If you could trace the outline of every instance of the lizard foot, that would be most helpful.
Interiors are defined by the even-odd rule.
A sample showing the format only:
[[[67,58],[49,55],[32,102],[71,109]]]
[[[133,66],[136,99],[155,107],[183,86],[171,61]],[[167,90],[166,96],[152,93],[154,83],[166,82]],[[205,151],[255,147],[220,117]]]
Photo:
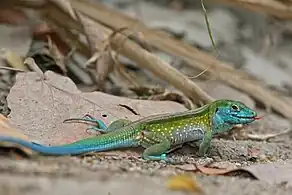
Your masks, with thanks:
[[[87,114],[82,118],[73,118],[67,119],[63,121],[64,123],[67,122],[71,121],[84,122],[90,122],[94,124],[92,126],[87,128],[86,131],[87,132],[91,134],[96,134],[98,132],[107,133],[107,127],[103,121],[99,119],[97,119],[92,116],[88,114]]]
[[[91,135],[99,135],[101,131],[103,134],[104,132],[104,130],[103,129],[99,129],[99,128],[92,126],[94,127],[90,127],[86,128],[86,132]]]
[[[174,163],[174,161],[172,159],[168,158],[166,154],[162,154],[159,156],[144,156],[143,159],[147,161],[160,161],[168,163]]]

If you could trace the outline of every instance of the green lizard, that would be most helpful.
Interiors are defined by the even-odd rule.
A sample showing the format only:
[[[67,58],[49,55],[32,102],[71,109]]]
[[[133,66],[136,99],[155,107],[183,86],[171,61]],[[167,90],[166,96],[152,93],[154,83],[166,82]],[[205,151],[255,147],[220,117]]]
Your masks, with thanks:
[[[189,143],[199,146],[199,156],[205,156],[211,142],[213,135],[229,131],[236,125],[241,124],[248,124],[256,120],[260,119],[255,111],[249,108],[241,102],[232,100],[216,100],[209,104],[203,106],[197,109],[171,114],[163,114],[155,115],[143,118],[136,121],[130,121],[122,119],[115,121],[107,127],[99,120],[94,118],[78,119],[87,121],[96,122],[98,127],[94,127],[105,134],[91,137],[68,144],[57,146],[46,146],[30,142],[17,138],[0,136],[0,142],[12,142],[29,148],[44,155],[75,155],[92,152],[97,152],[127,147],[137,147],[141,146],[145,148],[142,157],[146,160],[169,160],[166,155],[172,149],[185,143]]]

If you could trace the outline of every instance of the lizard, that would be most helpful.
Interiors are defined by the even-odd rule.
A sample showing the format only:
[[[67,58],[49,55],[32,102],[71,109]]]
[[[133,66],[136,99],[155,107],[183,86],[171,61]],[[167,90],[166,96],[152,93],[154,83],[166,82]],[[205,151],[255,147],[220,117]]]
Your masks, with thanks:
[[[235,126],[239,124],[247,125],[261,118],[257,116],[257,112],[253,110],[240,101],[223,99],[219,99],[196,109],[168,114],[157,114],[142,118],[135,121],[131,121],[124,119],[119,119],[111,123],[108,128],[102,121],[94,118],[82,119],[86,121],[96,122],[100,128],[94,127],[97,130],[103,132],[103,134],[83,139],[72,143],[56,146],[47,146],[7,136],[0,136],[0,142],[11,142],[28,148],[43,155],[51,155],[55,156],[68,155],[78,155],[93,152],[98,152],[122,148],[129,148],[142,146],[144,150],[141,157],[145,160],[161,160],[166,161],[170,160],[166,154],[174,148],[185,143],[190,143],[199,147],[199,156],[204,157],[211,144],[212,136],[218,134],[229,131]]]

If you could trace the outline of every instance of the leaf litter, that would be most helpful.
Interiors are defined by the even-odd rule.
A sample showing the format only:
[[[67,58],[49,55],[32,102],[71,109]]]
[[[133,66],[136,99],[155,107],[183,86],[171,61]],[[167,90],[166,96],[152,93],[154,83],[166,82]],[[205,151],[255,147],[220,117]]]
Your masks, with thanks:
[[[64,124],[63,121],[68,118],[79,117],[89,114],[99,118],[104,118],[107,125],[112,121],[118,118],[126,118],[133,120],[153,114],[181,111],[186,109],[179,104],[168,101],[135,100],[127,98],[114,96],[99,92],[84,93],[80,92],[72,81],[68,78],[61,76],[50,71],[46,71],[45,76],[46,80],[41,80],[39,74],[34,72],[24,73],[19,73],[16,78],[16,83],[12,88],[8,97],[8,104],[11,109],[11,113],[8,121],[19,129],[16,134],[8,134],[15,137],[21,137],[27,140],[37,140],[42,143],[51,145],[67,143],[90,136],[86,131],[86,127],[82,124]],[[278,183],[285,182],[289,184],[292,182],[292,168],[291,163],[286,164],[269,163],[253,165],[241,168],[218,168],[202,166],[193,166],[186,168],[179,167],[182,169],[189,169],[184,171],[200,172],[206,175],[228,175],[232,173],[240,171],[249,173],[259,180],[267,181],[269,183]],[[5,124],[3,129],[7,132],[7,125],[1,117],[1,128]],[[124,106],[119,105],[125,105],[134,110],[136,114]],[[20,148],[22,151],[26,148]],[[269,176],[273,173],[273,177]]]
[[[91,136],[86,131],[87,126],[81,124],[63,123],[64,119],[82,117],[87,114],[89,114],[97,118],[102,118],[107,125],[114,120],[120,118],[125,118],[133,120],[153,114],[164,113],[168,113],[187,110],[184,106],[174,102],[168,101],[137,100],[105,94],[101,92],[83,93],[79,91],[74,83],[69,78],[58,75],[48,70],[42,77],[39,73],[32,72],[17,74],[15,84],[12,88],[7,98],[8,105],[11,110],[9,117],[10,122],[17,126],[17,128],[31,139],[36,140],[43,144],[48,144],[55,145],[67,143]],[[119,105],[126,105],[140,115],[134,114],[128,109]],[[42,78],[46,78],[44,81]]]
[[[287,185],[292,186],[292,162],[291,160],[287,162],[278,162],[268,163],[256,164],[243,167],[239,168],[232,166],[221,168],[211,167],[192,164],[188,164],[175,166],[176,168],[190,172],[195,174],[200,173],[206,175],[215,175],[233,176],[237,175],[238,176],[247,174],[249,178],[255,179],[267,182],[269,184],[281,184],[285,183]]]
[[[27,136],[20,132],[16,129],[12,127],[9,123],[7,118],[1,114],[0,115],[0,136],[12,136],[18,138],[20,138],[25,140],[29,140],[29,138]],[[15,147],[19,149],[20,149],[27,154],[31,154],[32,153],[31,150],[28,149],[24,147],[18,146],[17,145],[17,144],[12,143],[8,143],[4,142],[6,143],[1,143],[1,145],[8,147]]]

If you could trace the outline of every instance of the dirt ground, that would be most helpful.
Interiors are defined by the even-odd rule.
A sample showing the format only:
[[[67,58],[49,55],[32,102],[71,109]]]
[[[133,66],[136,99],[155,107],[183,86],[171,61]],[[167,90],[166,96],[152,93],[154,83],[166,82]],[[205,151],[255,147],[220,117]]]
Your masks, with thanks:
[[[70,195],[83,193],[100,194],[150,194],[181,194],[184,192],[178,192],[167,189],[166,183],[170,176],[184,171],[180,169],[180,165],[171,165],[160,162],[144,162],[134,157],[130,157],[117,152],[112,152],[111,155],[98,155],[81,157],[37,157],[30,159],[17,160],[10,157],[1,157],[0,170],[1,168],[0,182],[2,194],[70,194]],[[210,153],[208,158],[200,158],[196,157],[196,153],[190,148],[185,148],[177,151],[170,156],[185,164],[204,164],[213,162],[219,167],[229,166],[233,165],[238,167],[256,163],[272,161],[284,161],[291,162],[292,156],[292,146],[291,141],[287,136],[280,140],[276,141],[267,142],[214,139]],[[283,184],[269,184],[263,181],[256,180],[252,177],[247,175],[231,176],[205,176],[197,174],[194,176],[206,194],[230,195],[235,194],[258,194],[272,195],[279,194],[291,194],[291,186]],[[260,153],[255,157],[250,156],[247,152],[247,148],[259,149]],[[137,150],[137,155],[139,155],[140,150]]]
[[[0,194],[7,195],[35,195],[51,195],[56,194],[69,195],[85,194],[108,195],[139,195],[185,194],[181,192],[173,191],[167,188],[166,184],[170,176],[180,173],[184,173],[188,166],[196,163],[200,165],[212,164],[212,166],[221,168],[232,167],[243,167],[254,164],[278,162],[292,162],[292,137],[289,133],[266,141],[241,140],[233,139],[231,135],[220,138],[215,138],[212,142],[212,146],[207,158],[199,158],[194,148],[185,147],[169,155],[179,163],[175,165],[158,162],[147,162],[140,160],[141,150],[132,151],[133,156],[126,155],[126,151],[116,151],[81,157],[41,157],[21,158],[11,155],[3,154],[0,158]],[[272,184],[256,179],[250,175],[244,174],[233,176],[208,176],[196,173],[193,176],[207,195],[280,195],[291,194],[292,186],[288,183]],[[243,129],[247,133],[265,134],[282,132],[290,127],[289,121],[272,114]],[[224,48],[219,48],[223,59],[240,64],[245,53],[250,58],[245,65],[254,67],[254,64],[264,64],[263,69],[266,70],[266,62],[260,63],[251,60],[254,56],[243,46],[234,41],[233,46],[228,45]],[[13,82],[13,77],[6,79],[8,72],[1,70],[0,75],[0,112],[5,115],[10,114],[6,99]],[[205,48],[195,41],[203,41],[210,48],[210,42],[205,30],[205,26],[201,25],[203,29],[203,37],[191,37],[200,47]],[[270,74],[262,74],[263,70],[251,68],[257,77],[256,70],[259,76],[267,76]],[[145,11],[143,17],[152,22],[152,14]],[[242,56],[237,57],[235,53],[239,47],[243,48]],[[200,34],[200,32],[189,30],[189,36]],[[271,73],[274,78],[287,78],[280,75],[276,76],[271,68]],[[233,36],[226,35],[229,41]],[[176,23],[180,28],[180,21]],[[281,82],[277,80],[274,85]],[[161,15],[163,19],[168,17]],[[162,18],[160,23],[164,24]],[[149,6],[148,10],[153,10]],[[173,23],[167,25],[173,26]]]

